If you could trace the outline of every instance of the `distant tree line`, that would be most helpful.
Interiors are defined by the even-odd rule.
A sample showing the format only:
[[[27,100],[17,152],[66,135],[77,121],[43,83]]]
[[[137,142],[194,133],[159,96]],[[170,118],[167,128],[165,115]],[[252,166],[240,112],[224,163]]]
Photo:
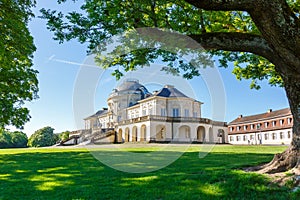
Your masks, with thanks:
[[[51,146],[58,143],[60,141],[64,141],[68,139],[69,137],[69,131],[65,131],[61,133],[57,134],[53,133],[54,129],[51,127],[47,126],[36,131],[28,138],[26,134],[20,131],[16,131],[12,132],[4,129],[0,129],[0,148],[15,148],[36,147],[42,147]]]
[[[27,135],[25,133],[18,131],[11,132],[3,129],[0,129],[0,148],[22,148],[27,147],[28,139]]]

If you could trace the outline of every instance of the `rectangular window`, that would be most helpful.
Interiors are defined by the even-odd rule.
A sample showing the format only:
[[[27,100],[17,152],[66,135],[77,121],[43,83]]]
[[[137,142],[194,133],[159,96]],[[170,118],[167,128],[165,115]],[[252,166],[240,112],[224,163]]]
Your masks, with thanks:
[[[280,139],[284,139],[284,135],[283,132],[280,132]]]
[[[177,108],[173,108],[173,117],[179,117],[179,109]]]
[[[98,120],[94,121],[93,126],[93,127],[97,127],[97,121]]]
[[[198,116],[197,112],[193,112],[193,117],[197,118]]]
[[[250,126],[251,130],[253,130],[254,126],[252,123]]]
[[[269,136],[268,133],[265,133],[264,135],[264,139],[267,140],[268,140]]]
[[[166,109],[165,108],[161,108],[161,116],[166,116]]]
[[[185,117],[189,117],[189,110],[187,109],[183,110],[185,111]]]

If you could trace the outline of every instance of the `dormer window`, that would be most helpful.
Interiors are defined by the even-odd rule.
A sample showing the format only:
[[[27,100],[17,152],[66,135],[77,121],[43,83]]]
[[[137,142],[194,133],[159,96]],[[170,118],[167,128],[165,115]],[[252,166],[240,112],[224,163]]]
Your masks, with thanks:
[[[260,130],[261,128],[261,124],[260,123],[256,125],[257,130]]]
[[[265,128],[268,128],[269,124],[269,122],[265,122]]]
[[[280,122],[281,127],[284,123],[284,119],[281,119]]]

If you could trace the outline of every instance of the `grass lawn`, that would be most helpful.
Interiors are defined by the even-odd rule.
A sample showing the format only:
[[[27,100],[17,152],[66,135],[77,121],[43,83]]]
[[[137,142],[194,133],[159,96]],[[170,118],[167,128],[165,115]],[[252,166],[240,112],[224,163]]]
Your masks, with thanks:
[[[235,146],[225,145],[215,146],[211,152],[203,158],[199,158],[200,145],[192,145],[180,158],[166,167],[156,171],[145,173],[127,173],[108,167],[97,160],[87,149],[71,148],[11,149],[0,150],[0,199],[124,199],[300,199],[300,193],[291,193],[288,187],[280,187],[274,184],[264,176],[253,173],[246,173],[239,169],[243,167],[270,161],[275,153],[283,151],[286,147],[282,146]],[[144,146],[146,147],[128,147],[127,150],[136,154],[155,151],[157,147]],[[112,150],[103,148],[92,150],[101,152]],[[116,155],[120,152],[116,149],[111,155]],[[169,151],[181,151],[175,148]]]

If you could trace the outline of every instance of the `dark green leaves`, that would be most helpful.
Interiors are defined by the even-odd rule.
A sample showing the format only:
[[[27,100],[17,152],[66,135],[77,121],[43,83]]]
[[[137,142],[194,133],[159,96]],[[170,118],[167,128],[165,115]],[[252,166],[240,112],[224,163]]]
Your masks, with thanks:
[[[42,17],[48,21],[48,28],[54,32],[55,36],[60,42],[67,41],[71,39],[78,39],[80,42],[89,44],[89,53],[97,54],[97,61],[99,65],[104,68],[114,68],[113,74],[118,79],[122,76],[124,72],[135,70],[139,67],[149,66],[152,62],[162,62],[166,65],[162,69],[175,75],[181,75],[185,78],[189,79],[199,75],[197,67],[211,66],[207,58],[203,59],[205,56],[200,54],[201,62],[192,62],[184,60],[182,56],[194,48],[189,48],[183,51],[181,47],[176,47],[179,42],[172,40],[168,43],[166,39],[161,39],[157,38],[156,41],[163,42],[165,46],[170,46],[174,48],[161,49],[161,46],[150,45],[150,48],[138,42],[131,43],[125,40],[121,41],[114,52],[115,56],[102,55],[106,47],[108,42],[112,36],[123,34],[139,28],[154,27],[166,30],[170,30],[185,35],[199,35],[203,33],[216,33],[220,32],[233,33],[248,33],[257,35],[261,35],[248,12],[239,11],[208,11],[197,8],[184,1],[178,0],[163,0],[159,1],[151,0],[85,0],[79,12],[66,13],[63,15],[54,11],[42,9]],[[271,85],[281,85],[281,79],[270,62],[262,57],[251,54],[249,49],[244,49],[244,53],[232,51],[223,51],[216,48],[209,49],[209,55],[218,55],[221,66],[226,67],[233,62],[235,67],[234,73],[238,79],[252,79],[251,88],[260,88],[257,84],[257,80],[268,79]],[[289,0],[288,2],[293,10],[297,13],[299,9],[299,0]],[[131,50],[120,53],[118,48],[126,48]],[[60,4],[67,0],[59,0]],[[133,44],[137,47],[132,48]],[[149,44],[153,41],[147,41]]]
[[[26,134],[22,132],[17,132],[19,131],[12,132],[5,130],[1,128],[0,129],[0,148],[16,148],[27,147],[27,145],[28,139]]]
[[[23,105],[26,101],[30,101],[37,98],[38,87],[37,72],[36,70],[32,69],[32,61],[33,53],[36,49],[33,42],[33,39],[29,32],[27,25],[28,21],[33,15],[31,11],[32,5],[33,7],[36,1],[24,0],[6,0],[0,3],[0,30],[1,34],[0,41],[0,128],[8,125],[12,125],[21,128],[30,118],[28,109],[23,107]]]

